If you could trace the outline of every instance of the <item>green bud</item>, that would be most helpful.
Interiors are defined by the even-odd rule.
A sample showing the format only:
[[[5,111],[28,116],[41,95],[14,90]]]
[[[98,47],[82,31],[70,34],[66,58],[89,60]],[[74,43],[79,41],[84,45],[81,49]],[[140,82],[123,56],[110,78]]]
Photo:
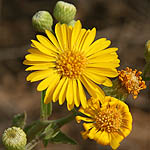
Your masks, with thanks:
[[[77,21],[73,20],[72,21],[68,23],[68,25],[74,27],[74,26],[76,22]]]
[[[7,129],[6,129],[3,134],[2,137],[2,141],[5,146],[7,150],[24,150],[26,145],[27,141],[26,135],[22,129],[17,127],[12,127]]]
[[[54,14],[55,19],[61,23],[65,23],[67,24],[72,21],[75,17],[76,13],[76,7],[72,4],[66,2],[60,1],[59,0],[56,4],[55,8],[54,9],[53,16]]]
[[[52,31],[53,19],[49,12],[47,11],[39,11],[37,12],[36,12],[32,18],[32,23],[33,27],[35,30],[36,31],[41,32],[45,32],[45,30],[47,30]]]
[[[150,41],[149,39],[146,43],[145,48],[146,46],[145,51],[145,59],[146,63],[144,67],[143,75],[143,79],[146,81],[150,81]]]
[[[150,63],[150,41],[149,39],[146,43],[145,58],[147,63]]]

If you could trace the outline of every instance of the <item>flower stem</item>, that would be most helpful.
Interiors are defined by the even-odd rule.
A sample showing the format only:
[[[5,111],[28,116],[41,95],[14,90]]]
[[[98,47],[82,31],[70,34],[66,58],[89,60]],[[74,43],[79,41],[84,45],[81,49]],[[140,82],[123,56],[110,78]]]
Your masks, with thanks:
[[[41,113],[40,118],[43,120],[48,120],[49,117],[52,113],[52,103],[51,102],[47,104],[44,103],[45,91],[46,93],[45,89],[43,92],[42,90],[41,97]]]

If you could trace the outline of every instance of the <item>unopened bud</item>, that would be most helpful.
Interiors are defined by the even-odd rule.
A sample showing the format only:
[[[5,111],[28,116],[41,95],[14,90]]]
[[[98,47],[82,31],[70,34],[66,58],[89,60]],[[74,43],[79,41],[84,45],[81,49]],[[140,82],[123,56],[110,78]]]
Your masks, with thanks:
[[[60,1],[59,0],[56,4],[55,8],[54,9],[53,16],[54,14],[55,19],[61,23],[65,23],[67,24],[72,21],[75,17],[76,13],[76,7],[72,4],[66,2]]]
[[[26,135],[22,129],[17,127],[13,127],[6,129],[3,134],[2,137],[2,141],[7,150],[24,150],[26,145],[27,141]]]
[[[36,12],[34,16],[32,18],[32,23],[33,27],[35,30],[36,31],[41,32],[45,32],[45,30],[47,30],[51,31],[52,29],[53,22],[53,18],[52,17],[48,11],[40,11]]]
[[[150,63],[150,41],[149,39],[146,43],[145,58],[147,63]]]

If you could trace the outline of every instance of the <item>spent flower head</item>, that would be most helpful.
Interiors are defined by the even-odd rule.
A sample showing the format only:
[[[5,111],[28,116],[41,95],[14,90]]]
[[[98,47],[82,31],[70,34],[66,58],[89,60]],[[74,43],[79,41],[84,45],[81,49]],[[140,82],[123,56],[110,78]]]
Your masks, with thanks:
[[[89,138],[94,140],[98,143],[104,145],[110,145],[113,149],[117,149],[123,139],[128,136],[132,129],[132,117],[128,107],[125,103],[115,98],[108,96],[104,97],[106,98],[100,99],[96,99],[92,98],[88,100],[88,107],[86,108],[80,107],[79,111],[87,116],[88,117],[78,116],[76,118],[77,122],[80,123],[80,121],[84,121],[83,125],[85,130],[81,132],[82,135],[84,139],[85,139]]]
[[[126,67],[126,69],[124,70],[118,71],[119,75],[118,77],[121,82],[121,85],[126,88],[127,91],[130,95],[130,93],[132,94],[134,99],[136,99],[140,91],[141,90],[146,88],[145,81],[143,81],[141,76],[142,72],[140,71],[130,69],[132,68]]]
[[[94,28],[91,30],[82,29],[80,21],[77,21],[74,27],[63,24],[56,24],[55,29],[56,38],[50,31],[46,31],[48,38],[41,35],[37,35],[38,41],[32,39],[32,48],[28,50],[29,54],[25,56],[24,65],[31,65],[25,71],[34,71],[28,75],[27,80],[33,82],[37,81],[42,80],[39,84],[37,88],[38,91],[42,91],[46,89],[46,92],[44,100],[45,103],[49,103],[51,101],[55,102],[59,99],[59,104],[62,105],[66,98],[68,110],[71,110],[76,104],[77,108],[81,103],[85,109],[87,105],[86,93],[85,95],[84,86],[89,94],[94,97],[102,97],[105,95],[101,89],[97,84],[102,84],[111,87],[113,82],[107,77],[116,77],[118,74],[116,67],[118,67],[120,61],[116,52],[119,48],[107,48],[110,46],[111,42],[105,38],[98,39],[94,42],[95,37],[96,33],[96,29]]]

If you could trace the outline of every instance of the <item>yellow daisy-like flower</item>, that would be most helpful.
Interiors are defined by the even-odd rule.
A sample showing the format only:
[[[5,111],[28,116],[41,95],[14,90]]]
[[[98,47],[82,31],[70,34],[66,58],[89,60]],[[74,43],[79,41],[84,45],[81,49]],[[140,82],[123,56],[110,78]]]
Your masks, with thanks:
[[[33,82],[37,81],[42,80],[39,84],[37,88],[38,91],[42,91],[46,89],[46,93],[45,97],[44,102],[47,103],[51,101],[55,102],[59,99],[59,104],[62,105],[66,97],[68,110],[71,110],[76,104],[77,108],[81,103],[85,109],[87,105],[86,93],[85,95],[84,89],[85,88],[91,96],[95,97],[99,96],[103,97],[104,94],[100,87],[96,84],[102,84],[106,86],[112,86],[112,81],[106,77],[115,77],[119,74],[116,69],[119,65],[119,61],[118,56],[116,52],[119,48],[107,48],[112,43],[105,38],[98,39],[97,41],[93,42],[95,38],[96,33],[96,29],[94,28],[91,30],[82,29],[80,21],[77,21],[74,27],[68,26],[65,24],[56,24],[55,29],[56,38],[50,31],[46,31],[48,38],[41,35],[37,35],[38,41],[32,39],[32,48],[27,51],[31,54],[25,55],[24,65],[32,65],[25,70],[28,71],[35,71],[28,75],[27,80]]]
[[[81,133],[84,139],[89,138],[94,140],[98,143],[104,145],[110,145],[113,149],[117,149],[117,148],[120,144],[121,141],[127,136],[128,136],[131,131],[132,127],[132,117],[128,107],[125,103],[115,98],[108,96],[107,96],[103,99],[96,99],[92,98],[88,100],[88,107],[84,109],[83,107],[82,107],[78,110],[87,116],[88,117],[78,116],[77,115],[76,119],[79,124],[81,120],[86,122],[83,124],[85,131],[82,131]]]
[[[141,76],[139,76],[143,73],[141,71],[137,71],[135,68],[134,72],[131,68],[127,67],[126,68],[125,70],[118,71],[119,75],[118,77],[121,82],[121,85],[126,88],[127,92],[132,94],[134,99],[136,99],[140,90],[145,89],[146,89],[145,81],[143,81]]]

